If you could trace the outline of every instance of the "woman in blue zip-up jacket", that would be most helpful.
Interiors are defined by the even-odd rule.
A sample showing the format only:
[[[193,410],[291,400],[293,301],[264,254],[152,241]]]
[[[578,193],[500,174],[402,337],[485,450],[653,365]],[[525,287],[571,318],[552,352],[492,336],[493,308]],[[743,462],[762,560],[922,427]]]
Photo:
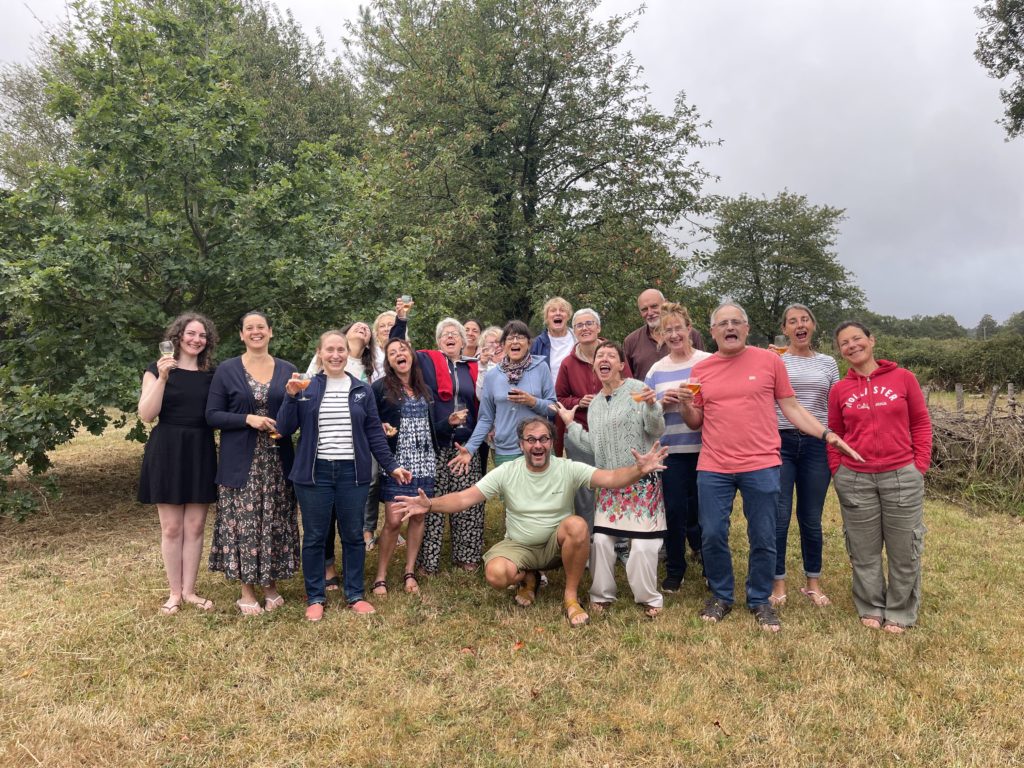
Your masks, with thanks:
[[[286,437],[300,429],[301,433],[295,460],[290,476],[299,500],[303,525],[302,563],[307,597],[306,619],[317,622],[322,618],[325,604],[325,548],[330,526],[332,506],[336,513],[338,533],[342,541],[344,594],[349,607],[358,614],[374,614],[375,608],[364,599],[365,546],[362,535],[363,514],[372,474],[371,452],[387,473],[403,484],[411,481],[411,473],[398,465],[388,447],[371,389],[363,382],[345,372],[348,355],[346,337],[340,331],[330,330],[321,336],[317,349],[322,371],[314,376],[305,389],[296,377],[287,383],[287,395],[277,415],[277,430]]]

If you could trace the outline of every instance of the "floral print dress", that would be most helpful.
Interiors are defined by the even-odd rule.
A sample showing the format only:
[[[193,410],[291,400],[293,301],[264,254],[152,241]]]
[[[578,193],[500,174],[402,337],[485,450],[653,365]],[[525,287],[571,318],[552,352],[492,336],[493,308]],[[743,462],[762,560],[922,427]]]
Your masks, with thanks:
[[[209,560],[209,570],[223,572],[227,578],[247,584],[265,584],[292,576],[300,569],[300,549],[295,500],[292,488],[287,484],[278,450],[266,432],[260,431],[247,482],[243,488],[218,487],[218,503]],[[256,382],[246,370],[246,379],[256,404],[255,415],[268,416],[269,385]]]

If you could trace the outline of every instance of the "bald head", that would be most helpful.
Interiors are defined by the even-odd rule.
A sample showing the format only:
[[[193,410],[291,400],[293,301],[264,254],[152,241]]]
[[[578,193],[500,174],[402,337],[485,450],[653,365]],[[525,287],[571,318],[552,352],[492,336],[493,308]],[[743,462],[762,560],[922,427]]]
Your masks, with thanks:
[[[643,291],[639,296],[637,301],[640,314],[645,322],[651,330],[656,330],[659,322],[661,306],[665,299],[661,291],[657,289],[650,288]]]

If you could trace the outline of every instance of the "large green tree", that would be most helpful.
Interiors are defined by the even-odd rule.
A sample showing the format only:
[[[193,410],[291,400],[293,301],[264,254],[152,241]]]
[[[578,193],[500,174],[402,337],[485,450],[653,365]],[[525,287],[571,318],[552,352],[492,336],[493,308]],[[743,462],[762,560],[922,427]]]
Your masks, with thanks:
[[[36,70],[44,86],[45,112],[66,135],[66,150],[23,165],[29,172],[0,203],[0,479],[21,460],[37,471],[47,465],[46,452],[83,426],[96,430],[108,423],[108,406],[132,407],[141,371],[168,319],[187,308],[208,312],[222,328],[228,354],[238,347],[232,324],[242,311],[259,306],[277,316],[282,342],[275,350],[287,357],[304,357],[322,327],[367,309],[386,287],[373,262],[381,247],[365,203],[373,199],[356,153],[361,145],[358,102],[342,70],[323,56],[322,47],[304,41],[293,22],[268,13],[262,5],[220,0],[103,0],[72,3],[70,23],[47,40],[49,66]],[[409,265],[398,245],[395,263]]]
[[[1024,130],[1024,0],[988,0],[976,7],[976,12],[982,22],[982,27],[978,34],[975,56],[994,78],[1010,81],[999,92],[1005,107],[1004,117],[1001,122],[1010,138],[1018,137]]]
[[[373,115],[382,173],[400,202],[396,231],[427,238],[432,244],[426,276],[445,290],[432,298],[457,312],[481,311],[490,319],[527,318],[545,296],[559,291],[578,301],[617,307],[625,295],[656,279],[675,284],[680,271],[669,250],[668,228],[699,208],[704,172],[690,154],[700,143],[698,116],[680,94],[670,115],[652,108],[638,66],[622,45],[634,22],[634,13],[597,21],[598,0],[376,0],[351,29],[357,41],[355,63]]]
[[[791,303],[803,303],[816,312],[820,331],[826,331],[845,315],[863,306],[864,296],[850,272],[840,264],[834,250],[844,210],[824,205],[813,205],[803,196],[784,191],[771,200],[744,195],[721,202],[713,229],[714,249],[701,253],[700,264],[707,276],[705,287],[713,293],[739,302],[747,311],[755,339],[762,340],[776,335],[784,308]]]

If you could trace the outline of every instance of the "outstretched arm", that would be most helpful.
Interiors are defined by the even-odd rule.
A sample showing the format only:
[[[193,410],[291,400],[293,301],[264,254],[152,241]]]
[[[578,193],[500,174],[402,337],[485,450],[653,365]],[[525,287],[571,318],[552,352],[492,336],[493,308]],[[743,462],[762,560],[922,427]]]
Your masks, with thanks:
[[[603,488],[610,489],[623,488],[633,484],[643,476],[652,472],[666,469],[663,460],[668,454],[668,449],[660,446],[660,442],[656,441],[648,453],[641,454],[634,449],[631,451],[637,462],[633,465],[612,470],[595,470],[591,478],[590,484],[592,488]]]
[[[460,512],[472,506],[483,503],[487,498],[475,485],[465,490],[448,494],[435,498],[429,498],[421,488],[416,497],[396,496],[395,500],[398,511],[403,513],[402,523],[412,517],[430,512],[449,514]]]

